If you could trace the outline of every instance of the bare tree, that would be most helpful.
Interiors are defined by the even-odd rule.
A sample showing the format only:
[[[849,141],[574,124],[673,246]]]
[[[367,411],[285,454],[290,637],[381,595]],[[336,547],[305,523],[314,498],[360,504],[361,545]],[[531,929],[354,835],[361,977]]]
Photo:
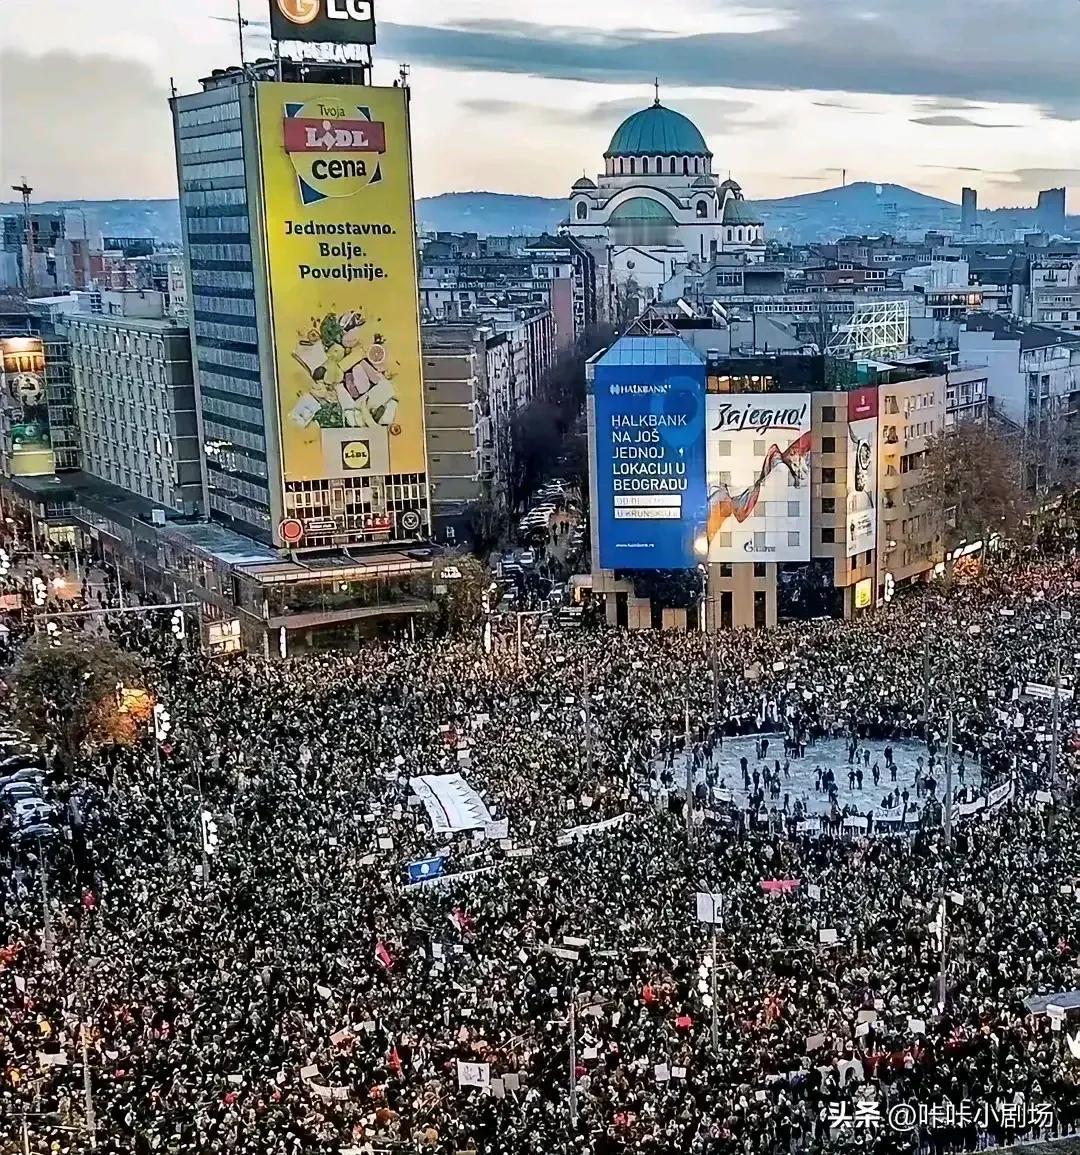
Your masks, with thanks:
[[[1021,529],[1031,507],[1025,488],[1023,462],[1016,439],[1005,435],[994,426],[973,422],[962,422],[930,438],[926,452],[926,482],[932,509],[947,552],[961,544],[978,540],[989,541],[992,535],[1015,536]]]

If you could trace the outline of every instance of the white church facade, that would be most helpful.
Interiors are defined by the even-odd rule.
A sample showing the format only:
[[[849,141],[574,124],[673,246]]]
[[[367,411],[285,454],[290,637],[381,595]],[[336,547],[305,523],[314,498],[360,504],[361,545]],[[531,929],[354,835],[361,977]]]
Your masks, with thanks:
[[[660,104],[658,95],[653,105],[630,116],[616,131],[604,156],[605,168],[595,181],[583,176],[572,187],[566,232],[601,257],[614,288],[634,280],[646,300],[656,299],[664,282],[688,265],[704,269],[721,254],[738,254],[751,263],[765,259],[765,225],[734,180],[720,181],[713,171],[713,155],[697,127],[685,116]]]

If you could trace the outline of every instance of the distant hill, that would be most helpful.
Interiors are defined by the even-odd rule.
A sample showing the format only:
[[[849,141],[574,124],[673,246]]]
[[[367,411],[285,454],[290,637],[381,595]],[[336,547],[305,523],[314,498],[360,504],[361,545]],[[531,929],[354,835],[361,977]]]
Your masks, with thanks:
[[[858,182],[841,187],[820,190],[783,198],[755,202],[771,235],[780,241],[803,242],[829,239],[847,233],[906,232],[959,225],[959,206],[900,185]],[[479,191],[446,193],[418,200],[417,215],[422,231],[473,232],[484,235],[535,235],[554,231],[566,217],[568,200]],[[66,211],[71,215],[69,230],[80,236],[84,214],[88,230],[110,236],[153,237],[167,244],[180,243],[179,209],[175,200],[117,200],[101,201],[48,202],[34,205],[35,211]],[[1017,209],[980,213],[984,224],[1010,228],[1034,226],[1034,209]],[[21,204],[0,204],[0,216],[21,214]]]
[[[864,216],[882,215],[882,205],[890,204],[895,206],[898,213],[926,211],[959,210],[959,205],[896,184],[876,184],[869,182],[856,182],[842,187],[816,191],[773,200],[759,200],[754,203],[761,209],[779,211],[799,210],[813,212],[828,210],[847,215]]]
[[[420,199],[417,204],[417,214],[422,231],[472,232],[490,235],[534,235],[553,231],[567,216],[567,198],[552,198],[485,192],[454,192]]]
[[[98,232],[111,237],[151,237],[169,244],[178,244],[181,238],[178,202],[174,199],[154,200],[114,200],[108,201],[34,202],[32,211],[47,213],[67,212],[71,218],[68,225],[69,235],[82,236],[82,217],[85,213],[87,231],[91,234]],[[22,203],[0,203],[0,216],[21,215],[23,210]]]

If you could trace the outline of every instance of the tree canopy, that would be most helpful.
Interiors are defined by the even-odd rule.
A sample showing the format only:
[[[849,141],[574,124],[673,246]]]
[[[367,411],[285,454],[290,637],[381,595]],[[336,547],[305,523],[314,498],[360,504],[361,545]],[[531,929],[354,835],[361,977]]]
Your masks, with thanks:
[[[58,758],[69,766],[85,745],[133,742],[138,737],[135,724],[144,711],[140,700],[122,694],[123,689],[143,688],[143,675],[140,661],[105,638],[66,634],[53,638],[40,633],[30,639],[7,678],[17,719],[34,739],[55,744]]]
[[[984,539],[990,534],[1015,535],[1031,508],[1025,489],[1023,464],[1017,438],[1003,433],[994,426],[972,421],[959,423],[929,439],[926,452],[926,481],[933,514],[939,526],[945,549],[950,550],[961,543]]]

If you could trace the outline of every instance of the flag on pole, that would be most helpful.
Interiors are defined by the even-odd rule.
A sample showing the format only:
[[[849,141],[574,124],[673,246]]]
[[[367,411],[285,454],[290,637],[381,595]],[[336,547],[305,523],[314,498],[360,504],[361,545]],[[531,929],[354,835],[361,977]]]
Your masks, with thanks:
[[[384,943],[381,940],[377,942],[375,949],[375,955],[376,961],[382,965],[387,970],[391,969],[394,962],[394,958]]]

